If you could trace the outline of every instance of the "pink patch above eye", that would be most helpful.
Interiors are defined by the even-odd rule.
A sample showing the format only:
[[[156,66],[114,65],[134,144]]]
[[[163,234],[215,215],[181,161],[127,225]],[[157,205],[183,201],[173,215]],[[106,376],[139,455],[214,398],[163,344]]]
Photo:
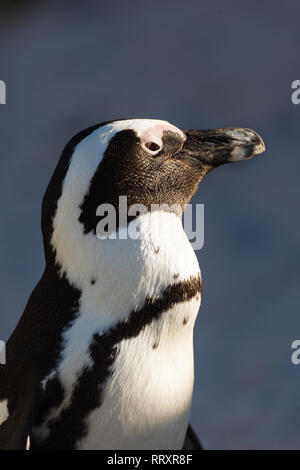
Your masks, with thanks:
[[[184,136],[182,132],[174,126],[168,123],[164,123],[162,124],[158,124],[150,127],[145,130],[140,136],[142,146],[153,152],[158,151],[163,145],[162,141],[163,131],[171,131],[177,133],[183,137]]]

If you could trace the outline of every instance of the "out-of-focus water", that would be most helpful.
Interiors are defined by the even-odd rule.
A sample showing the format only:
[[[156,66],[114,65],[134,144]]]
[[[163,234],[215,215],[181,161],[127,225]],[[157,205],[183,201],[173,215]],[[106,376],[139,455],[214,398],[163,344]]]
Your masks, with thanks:
[[[252,127],[262,135],[267,149],[264,154],[248,162],[223,167],[212,173],[202,182],[193,202],[205,203],[205,246],[198,254],[203,277],[204,294],[195,333],[195,361],[196,377],[192,421],[207,449],[298,448],[300,439],[300,368],[291,363],[291,342],[300,338],[299,259],[299,174],[300,170],[299,139],[300,107],[291,103],[291,81],[300,79],[299,64],[299,1],[212,1],[208,2],[169,0],[164,1],[60,2],[50,2],[31,2],[23,9],[0,8],[1,79],[7,83],[7,105],[0,105],[0,190],[1,194],[0,271],[1,290],[0,339],[7,339],[21,315],[28,297],[43,269],[43,252],[40,228],[40,206],[44,191],[64,145],[74,133],[97,122],[126,117],[147,117],[165,119],[184,129],[235,126]]]

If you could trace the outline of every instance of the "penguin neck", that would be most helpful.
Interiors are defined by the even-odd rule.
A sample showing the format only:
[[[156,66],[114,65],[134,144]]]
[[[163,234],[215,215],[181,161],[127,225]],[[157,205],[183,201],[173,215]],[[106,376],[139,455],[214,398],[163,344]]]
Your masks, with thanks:
[[[138,239],[128,237],[124,239],[121,233],[125,229],[119,228],[114,239],[100,239],[93,233],[84,234],[82,227],[78,222],[78,213],[64,218],[59,205],[53,221],[53,232],[51,240],[52,249],[55,253],[55,262],[59,269],[58,276],[65,276],[69,283],[81,291],[80,309],[82,314],[92,316],[103,316],[103,327],[108,326],[118,321],[126,319],[132,310],[141,307],[148,298],[154,299],[159,297],[165,288],[175,283],[187,280],[192,276],[198,276],[199,270],[197,259],[184,231],[180,217],[174,213],[160,211],[144,213],[128,225],[128,233],[132,229],[140,231]]]

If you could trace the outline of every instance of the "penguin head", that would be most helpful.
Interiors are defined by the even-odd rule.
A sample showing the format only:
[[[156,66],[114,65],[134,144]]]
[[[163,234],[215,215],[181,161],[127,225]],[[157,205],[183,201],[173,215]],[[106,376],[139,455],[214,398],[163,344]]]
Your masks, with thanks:
[[[140,204],[149,207],[153,204],[177,205],[183,209],[197,189],[199,182],[211,170],[225,163],[244,160],[264,151],[264,144],[259,135],[250,129],[228,128],[213,130],[181,130],[166,121],[143,119],[129,119],[103,123],[84,130],[72,138],[65,148],[47,189],[43,202],[42,227],[46,239],[52,231],[52,222],[55,214],[60,211],[60,220],[72,217],[81,227],[84,234],[95,232],[99,218],[96,214],[98,205],[109,203],[118,206],[120,196],[127,196],[129,205]]]

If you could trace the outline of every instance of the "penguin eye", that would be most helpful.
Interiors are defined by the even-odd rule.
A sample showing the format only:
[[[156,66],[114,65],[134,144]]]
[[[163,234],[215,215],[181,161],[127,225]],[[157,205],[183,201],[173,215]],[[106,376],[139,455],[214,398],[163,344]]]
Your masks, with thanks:
[[[157,151],[160,147],[157,143],[153,142],[148,142],[144,145],[150,150],[153,151]]]
[[[151,141],[149,141],[145,143],[144,142],[143,146],[145,149],[146,150],[153,155],[157,154],[161,149],[161,147],[158,143]]]

